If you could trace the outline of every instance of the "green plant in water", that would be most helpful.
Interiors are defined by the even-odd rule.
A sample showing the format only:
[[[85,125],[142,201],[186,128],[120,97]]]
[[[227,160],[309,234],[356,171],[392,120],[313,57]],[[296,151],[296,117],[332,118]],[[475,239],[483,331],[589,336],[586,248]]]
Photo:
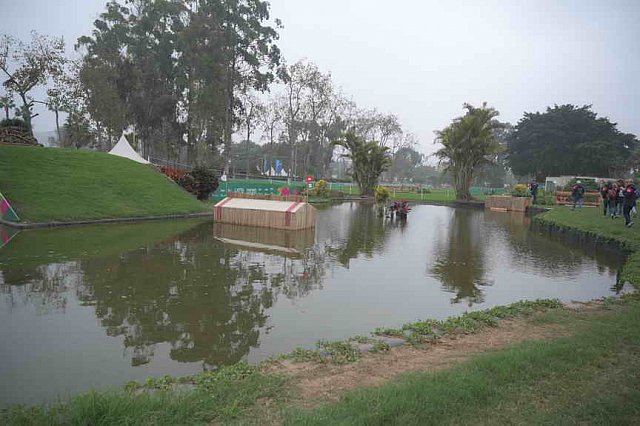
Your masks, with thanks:
[[[400,337],[404,337],[404,333],[402,329],[398,329],[388,328],[379,327],[374,330],[373,334],[376,335],[381,336]]]
[[[383,341],[378,340],[373,343],[373,347],[368,352],[375,353],[387,352],[391,349],[390,348],[389,344]]]
[[[294,362],[323,362],[324,360],[318,350],[311,350],[304,348],[298,347],[290,353],[282,355],[281,359],[286,359],[290,360]]]
[[[329,353],[331,357],[331,362],[335,364],[344,364],[357,361],[361,358],[362,354],[358,349],[354,348],[350,341],[337,341],[331,342],[322,340],[317,343],[318,350],[325,351]]]

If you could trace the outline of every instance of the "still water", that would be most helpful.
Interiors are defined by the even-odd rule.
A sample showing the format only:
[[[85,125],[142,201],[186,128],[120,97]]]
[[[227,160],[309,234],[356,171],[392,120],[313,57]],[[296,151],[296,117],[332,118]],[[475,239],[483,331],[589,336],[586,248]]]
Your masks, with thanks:
[[[623,259],[619,253],[536,233],[530,229],[529,219],[521,215],[436,206],[416,206],[405,224],[378,217],[373,206],[347,202],[319,211],[316,230],[288,232],[227,226],[206,221],[177,221],[22,231],[0,250],[0,405],[47,402],[91,388],[102,389],[151,376],[185,375],[244,360],[256,362],[299,346],[312,347],[318,339],[339,339],[366,333],[380,326],[395,327],[416,319],[439,318],[525,299],[556,297],[564,301],[596,298],[616,292],[616,275]]]

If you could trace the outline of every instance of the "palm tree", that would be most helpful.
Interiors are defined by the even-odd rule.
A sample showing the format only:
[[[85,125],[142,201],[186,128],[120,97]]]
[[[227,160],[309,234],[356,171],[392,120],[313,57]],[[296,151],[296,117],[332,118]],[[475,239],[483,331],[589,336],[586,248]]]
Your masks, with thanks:
[[[482,165],[492,163],[495,159],[495,155],[501,151],[501,147],[495,139],[495,130],[502,128],[503,124],[494,119],[500,113],[493,108],[488,108],[485,101],[480,108],[476,108],[469,104],[463,105],[467,111],[465,115],[457,118],[445,129],[436,132],[436,142],[442,144],[442,148],[435,153],[444,169],[453,176],[457,200],[468,200],[472,198],[469,190],[474,174]]]
[[[377,186],[380,174],[387,170],[391,164],[391,160],[388,154],[389,147],[381,146],[378,142],[374,141],[365,142],[365,140],[352,132],[346,132],[342,139],[334,142],[334,144],[344,147],[349,152],[342,156],[348,158],[352,161],[352,175],[359,187],[362,195],[373,195],[375,187]]]

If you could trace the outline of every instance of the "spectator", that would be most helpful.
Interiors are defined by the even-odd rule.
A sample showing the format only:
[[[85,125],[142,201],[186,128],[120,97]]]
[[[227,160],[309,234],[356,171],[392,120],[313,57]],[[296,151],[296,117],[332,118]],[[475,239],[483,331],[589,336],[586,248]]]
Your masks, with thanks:
[[[630,214],[631,210],[635,207],[637,198],[637,189],[632,180],[627,180],[626,186],[624,190],[623,213],[625,220],[625,227],[632,227],[634,223],[631,219]]]
[[[624,180],[620,179],[617,182],[617,186],[618,194],[616,202],[616,216],[619,217],[623,215],[624,193],[625,188],[625,184]]]
[[[532,198],[532,202],[533,204],[537,204],[537,195],[539,186],[538,183],[533,180],[532,180],[529,185],[529,190]]]
[[[600,189],[601,199],[602,197],[603,211],[603,215],[607,217],[608,211],[608,194],[610,186],[611,185],[607,182],[601,181]]]
[[[578,208],[582,208],[584,199],[585,189],[580,180],[578,180],[572,187],[572,198],[574,202],[573,205],[572,210],[575,210],[577,205]]]
[[[618,191],[617,184],[611,182],[608,184],[609,190],[608,188],[607,199],[608,212],[613,220],[617,217],[616,205],[618,196]]]

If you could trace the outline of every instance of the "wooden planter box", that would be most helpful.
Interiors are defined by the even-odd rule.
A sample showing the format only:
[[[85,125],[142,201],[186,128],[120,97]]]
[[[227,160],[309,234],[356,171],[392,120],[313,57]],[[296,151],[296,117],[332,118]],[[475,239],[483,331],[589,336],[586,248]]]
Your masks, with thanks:
[[[513,211],[524,212],[531,204],[532,200],[528,197],[497,196],[487,196],[485,203],[485,209],[508,211]]]

